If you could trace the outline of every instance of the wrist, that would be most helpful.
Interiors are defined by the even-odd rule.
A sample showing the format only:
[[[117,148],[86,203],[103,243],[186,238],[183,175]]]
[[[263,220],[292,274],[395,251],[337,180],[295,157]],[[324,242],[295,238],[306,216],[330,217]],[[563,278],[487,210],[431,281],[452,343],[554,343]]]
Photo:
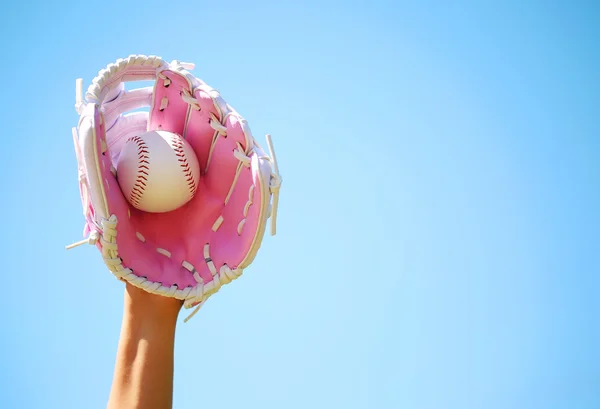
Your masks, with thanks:
[[[153,322],[176,321],[183,304],[183,300],[178,300],[174,298],[150,293],[142,289],[136,287],[129,283],[126,283],[124,306],[126,313],[138,320],[143,320],[148,319]]]

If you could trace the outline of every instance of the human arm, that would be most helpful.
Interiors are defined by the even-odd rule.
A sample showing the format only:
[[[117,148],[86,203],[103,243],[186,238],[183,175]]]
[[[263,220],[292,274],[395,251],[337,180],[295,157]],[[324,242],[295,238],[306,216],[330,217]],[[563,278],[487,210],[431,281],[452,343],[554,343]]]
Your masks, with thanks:
[[[127,283],[125,291],[123,319],[117,353],[112,387],[107,409],[172,409],[174,362],[174,344],[177,319],[183,301],[148,293]]]

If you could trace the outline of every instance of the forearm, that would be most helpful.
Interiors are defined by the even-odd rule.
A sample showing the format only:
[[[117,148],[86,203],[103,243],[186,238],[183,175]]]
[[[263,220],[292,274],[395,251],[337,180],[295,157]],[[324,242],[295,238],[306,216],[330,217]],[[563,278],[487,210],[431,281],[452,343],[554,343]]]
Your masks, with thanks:
[[[173,379],[174,341],[177,317],[183,302],[174,299],[150,294],[127,284],[125,294],[123,319],[115,366],[113,383],[108,405],[108,409],[172,409]]]

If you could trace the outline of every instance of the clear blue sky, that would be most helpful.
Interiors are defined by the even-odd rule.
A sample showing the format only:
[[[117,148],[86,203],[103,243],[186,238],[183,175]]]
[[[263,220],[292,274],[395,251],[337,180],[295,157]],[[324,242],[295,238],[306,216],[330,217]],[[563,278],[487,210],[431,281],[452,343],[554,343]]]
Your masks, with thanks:
[[[259,142],[272,133],[284,181],[276,238],[266,237],[258,258],[239,280],[221,290],[190,322],[178,326],[174,408],[381,409],[588,409],[600,408],[600,237],[600,82],[600,7],[592,1],[515,1],[445,1],[171,2],[17,2],[4,6],[0,35],[2,96],[0,118],[4,156],[0,162],[3,261],[0,354],[0,406],[7,408],[104,408],[109,391],[120,324],[123,286],[106,271],[96,250],[88,246],[65,252],[64,246],[80,238],[83,222],[70,129],[78,119],[74,110],[75,78],[83,77],[86,85],[105,64],[137,52],[197,63],[194,73],[216,88],[248,121]]]

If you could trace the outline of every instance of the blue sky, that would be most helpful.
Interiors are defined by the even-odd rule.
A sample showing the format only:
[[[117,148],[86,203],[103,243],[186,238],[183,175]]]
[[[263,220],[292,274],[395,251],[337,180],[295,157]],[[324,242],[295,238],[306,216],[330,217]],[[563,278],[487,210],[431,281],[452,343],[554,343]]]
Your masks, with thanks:
[[[194,73],[218,90],[246,118],[259,142],[272,133],[283,178],[277,237],[266,237],[257,259],[239,280],[219,291],[189,323],[178,326],[174,408],[450,409],[590,409],[600,407],[599,253],[600,153],[599,11],[596,3],[583,1],[331,2],[111,2],[59,2],[54,5],[35,2],[11,4],[0,30],[3,144],[0,179],[3,190],[3,295],[0,299],[0,403],[7,408],[104,408],[108,397],[120,324],[123,286],[107,272],[93,247],[65,251],[63,246],[79,239],[83,224],[70,129],[77,121],[74,105],[76,78],[83,77],[86,87],[100,68],[117,59],[137,52],[197,63]]]

